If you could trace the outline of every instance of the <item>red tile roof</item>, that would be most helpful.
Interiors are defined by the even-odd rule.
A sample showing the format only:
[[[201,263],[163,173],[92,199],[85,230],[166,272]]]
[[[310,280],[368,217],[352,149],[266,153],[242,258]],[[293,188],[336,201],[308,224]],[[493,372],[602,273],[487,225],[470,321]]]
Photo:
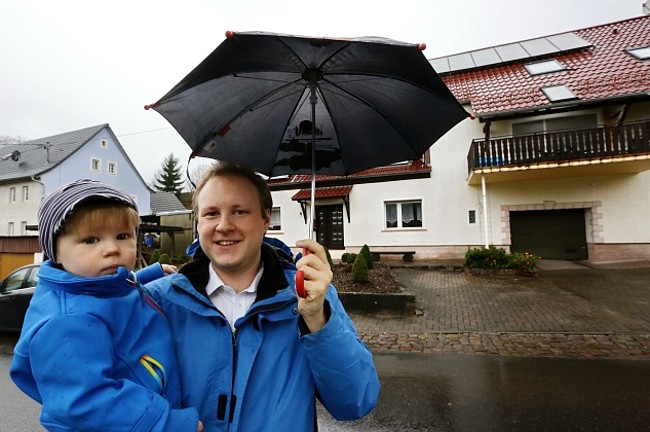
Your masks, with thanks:
[[[581,102],[592,102],[605,99],[647,94],[650,90],[650,60],[639,60],[625,50],[650,46],[650,15],[575,31],[576,35],[589,42],[593,46],[575,51],[542,56],[547,59],[554,58],[566,67],[564,71],[531,76],[523,65],[542,59],[542,57],[470,70],[442,74],[442,78],[455,96],[461,101],[469,101],[474,111],[478,116],[547,107],[552,105],[540,88],[548,86],[566,84]]]
[[[315,193],[315,199],[326,198],[337,198],[344,197],[348,196],[353,186],[343,186],[341,187],[322,187],[316,188]],[[302,189],[290,198],[295,201],[300,200],[311,199],[311,189]]]

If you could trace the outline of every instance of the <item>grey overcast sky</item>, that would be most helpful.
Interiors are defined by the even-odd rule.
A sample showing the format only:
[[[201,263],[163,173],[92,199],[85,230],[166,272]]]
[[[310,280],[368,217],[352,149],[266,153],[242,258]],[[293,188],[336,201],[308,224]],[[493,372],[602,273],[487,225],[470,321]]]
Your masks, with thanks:
[[[354,0],[311,1],[307,0],[115,0],[108,2],[81,0],[3,0],[0,10],[0,135],[34,139],[105,123],[110,125],[144,179],[149,183],[165,156],[172,152],[185,164],[191,150],[170,125],[156,112],[143,110],[143,106],[159,99],[225,39],[225,31],[268,31],[301,35],[334,37],[381,36],[414,43],[426,42],[425,57],[431,58],[613,22],[642,15],[642,0],[402,0],[398,1]]]

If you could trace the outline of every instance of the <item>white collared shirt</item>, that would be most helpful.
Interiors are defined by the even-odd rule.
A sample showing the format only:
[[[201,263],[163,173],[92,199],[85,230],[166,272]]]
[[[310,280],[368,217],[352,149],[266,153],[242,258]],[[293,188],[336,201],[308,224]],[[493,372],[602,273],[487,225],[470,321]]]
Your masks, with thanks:
[[[263,264],[248,288],[238,293],[230,286],[225,285],[210,263],[209,265],[209,280],[206,287],[206,293],[215,306],[227,319],[233,332],[235,331],[235,322],[246,314],[256,299],[257,287],[263,273]]]

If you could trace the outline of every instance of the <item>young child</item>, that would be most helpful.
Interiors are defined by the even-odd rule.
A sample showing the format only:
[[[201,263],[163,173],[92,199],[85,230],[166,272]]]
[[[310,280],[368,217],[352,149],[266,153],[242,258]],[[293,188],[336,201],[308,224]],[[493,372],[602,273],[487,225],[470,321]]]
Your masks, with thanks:
[[[133,431],[190,432],[203,430],[195,408],[181,409],[181,389],[169,326],[160,308],[136,279],[132,271],[136,261],[139,218],[136,204],[130,196],[111,186],[93,180],[79,180],[54,191],[42,200],[38,213],[39,239],[45,255],[52,258],[42,264],[39,273],[39,281],[26,315],[21,335],[15,349],[10,374],[19,389],[43,405],[39,422],[49,431]]]

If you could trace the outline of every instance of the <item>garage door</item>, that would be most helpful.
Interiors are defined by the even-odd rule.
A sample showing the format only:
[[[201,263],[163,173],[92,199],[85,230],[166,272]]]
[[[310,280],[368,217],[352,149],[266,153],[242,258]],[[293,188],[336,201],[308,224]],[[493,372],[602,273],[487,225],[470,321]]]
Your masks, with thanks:
[[[511,252],[528,252],[547,259],[584,260],[588,258],[587,249],[584,209],[572,209],[570,210],[538,211],[522,211],[510,212],[511,236]]]

